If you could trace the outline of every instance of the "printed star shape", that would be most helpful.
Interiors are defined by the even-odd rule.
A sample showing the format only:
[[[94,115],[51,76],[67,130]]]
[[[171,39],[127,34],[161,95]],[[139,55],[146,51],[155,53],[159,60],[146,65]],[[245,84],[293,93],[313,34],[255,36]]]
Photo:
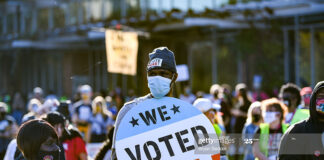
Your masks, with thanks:
[[[173,105],[173,108],[170,109],[173,110],[174,114],[178,113],[177,112],[181,113],[180,112],[179,110],[180,106],[177,106]]]
[[[136,125],[138,125],[139,127],[138,120],[140,119],[134,119],[134,117],[132,117],[132,120],[128,123],[130,123],[134,126],[133,127]]]

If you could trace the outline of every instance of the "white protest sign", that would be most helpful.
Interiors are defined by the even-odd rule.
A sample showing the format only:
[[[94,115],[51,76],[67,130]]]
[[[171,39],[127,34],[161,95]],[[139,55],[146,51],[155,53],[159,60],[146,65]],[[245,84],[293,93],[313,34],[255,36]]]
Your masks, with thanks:
[[[128,32],[112,30],[106,30],[105,36],[106,38],[106,51],[108,67],[108,72],[114,73],[118,73],[130,75],[134,75],[136,74],[137,64],[138,42],[138,36],[136,32]]]
[[[129,111],[125,115],[121,121],[116,134],[116,151],[118,159],[127,160],[178,160],[182,159],[189,160],[216,160],[220,159],[220,154],[219,150],[212,153],[202,154],[195,153],[201,148],[209,147],[219,148],[219,141],[216,141],[212,144],[202,142],[202,139],[207,139],[216,135],[214,127],[208,119],[197,109],[188,103],[175,98],[168,97],[164,97],[159,99],[152,98],[139,103]]]
[[[178,75],[178,77],[176,81],[185,81],[189,80],[189,75],[188,66],[184,64],[180,64],[182,65],[177,65],[176,67]]]

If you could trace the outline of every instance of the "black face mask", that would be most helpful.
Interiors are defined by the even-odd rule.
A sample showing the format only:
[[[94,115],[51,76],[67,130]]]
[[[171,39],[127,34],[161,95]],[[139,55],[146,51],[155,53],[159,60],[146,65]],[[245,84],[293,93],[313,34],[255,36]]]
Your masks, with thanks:
[[[259,122],[261,118],[261,115],[259,114],[252,114],[252,122]]]
[[[59,149],[55,151],[41,151],[39,152],[37,160],[60,160],[60,151]]]

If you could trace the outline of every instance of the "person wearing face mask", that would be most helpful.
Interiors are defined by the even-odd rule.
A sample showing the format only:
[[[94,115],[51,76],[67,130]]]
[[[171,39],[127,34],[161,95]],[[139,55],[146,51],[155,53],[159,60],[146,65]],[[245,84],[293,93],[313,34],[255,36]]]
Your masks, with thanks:
[[[17,126],[15,119],[7,114],[7,109],[8,107],[6,103],[0,102],[0,159],[3,159],[5,155],[7,147],[10,142],[14,137],[18,127]]]
[[[216,104],[213,104],[210,99],[204,98],[198,98],[198,99],[194,101],[193,106],[200,110],[201,112],[205,114],[206,117],[210,120],[214,127],[215,131],[218,136],[218,137],[222,135],[225,131],[225,129],[222,118],[218,113],[217,115],[217,108],[219,108],[220,107]]]
[[[58,112],[50,112],[43,117],[41,118],[51,124],[55,129],[58,135],[59,139],[59,146],[62,152],[61,152],[60,156],[60,160],[66,158],[64,159],[71,160],[87,160],[87,152],[84,140],[82,138],[79,132],[78,132],[74,129],[70,127],[65,126],[69,126],[68,122],[64,116]]]
[[[37,99],[38,100],[42,103],[44,102],[43,93],[43,89],[39,87],[35,87],[33,90],[33,98]]]
[[[291,125],[306,119],[310,116],[309,109],[310,97],[312,92],[312,88],[308,87],[304,87],[300,92],[301,97],[302,95],[302,104],[300,104],[296,110],[296,111],[290,123]]]
[[[302,121],[291,126],[287,131],[283,137],[280,144],[279,157],[280,160],[320,160],[324,159],[324,81],[321,81],[315,86],[311,95],[310,100],[310,104],[309,108],[310,112],[310,117]]]
[[[287,129],[288,125],[284,123],[284,119],[287,112],[287,107],[281,102],[278,99],[274,98],[270,98],[272,99],[268,99],[261,102],[262,114],[262,118],[263,116],[264,123],[261,123],[259,128],[254,136],[253,147],[253,153],[256,159],[263,160],[274,160],[277,158],[280,140],[280,139],[283,134]]]
[[[97,96],[92,102],[93,114],[91,121],[92,125],[91,126],[91,143],[102,142],[105,140],[109,130],[111,129],[114,123],[113,116],[113,114],[109,111],[108,111],[105,100],[101,96]]]
[[[217,110],[220,106],[216,104],[213,104],[210,99],[204,98],[198,98],[193,104],[193,106],[200,110],[210,121],[213,125],[216,133],[218,137],[225,136],[225,129],[223,121],[221,116]],[[220,157],[223,159],[228,159],[225,150],[222,150],[220,151],[222,156]],[[220,147],[224,147],[226,145],[221,142],[220,140]]]
[[[91,99],[92,95],[92,88],[88,85],[82,85],[80,88],[80,90],[81,100],[73,104],[73,109],[72,120],[73,122],[77,127],[81,133],[85,138],[86,142],[90,142],[91,132],[91,125],[90,121],[92,117],[92,107],[91,103],[92,103]]]
[[[45,101],[38,111],[39,114],[42,115],[46,114],[47,113],[52,111],[56,111],[58,107],[60,104],[60,102],[56,99],[46,99]]]
[[[311,95],[312,93],[312,88],[310,87],[305,87],[301,89],[300,94],[301,95],[303,100],[302,103],[299,108],[302,109],[309,109]]]
[[[40,116],[39,111],[42,106],[42,104],[38,99],[34,98],[30,100],[27,107],[29,111],[28,113],[23,116],[22,121],[25,122],[32,119],[38,118]]]
[[[25,160],[61,160],[60,157],[60,153],[61,151],[59,145],[58,147],[58,143],[59,141],[58,136],[54,128],[47,122],[43,120],[30,120],[25,123],[19,128],[17,136],[17,145],[19,149],[22,153]],[[18,158],[19,160],[23,158]]]
[[[193,95],[189,86],[186,86],[184,89],[184,91],[182,95],[181,93],[179,99],[180,99],[187,102],[191,104],[196,100],[196,96],[194,94]]]
[[[237,102],[230,112],[232,116],[230,123],[232,131],[237,134],[241,134],[245,123],[247,118],[247,113],[249,108],[251,104],[252,103],[248,94],[248,90],[246,84],[242,83],[240,83],[236,85],[235,90],[236,94]],[[242,154],[243,148],[243,147],[237,140],[236,143],[232,144],[231,147],[234,151],[235,149],[235,156],[234,154],[236,160],[239,159],[239,154]]]
[[[134,99],[135,100],[125,103],[119,112],[117,116],[113,137],[111,137],[112,147],[111,159],[113,160],[117,159],[115,148],[115,139],[119,124],[121,120],[124,116],[132,107],[136,106],[136,104],[152,98],[156,98],[159,99],[166,96],[171,97],[174,85],[176,80],[178,76],[176,68],[176,63],[174,53],[166,47],[160,47],[153,50],[153,52],[149,54],[149,61],[147,67],[147,72],[148,88],[150,89],[150,93],[148,95]]]
[[[300,94],[300,88],[296,85],[292,83],[287,83],[281,87],[279,95],[280,100],[288,107],[288,112],[285,121],[287,123],[291,123],[292,120],[296,112],[298,107],[301,103],[302,98]]]
[[[61,138],[65,129],[65,117],[63,117],[60,113],[56,112],[50,112],[46,114],[44,114],[41,118],[41,119],[46,121],[47,122],[52,126],[53,126],[59,138]],[[64,149],[61,141],[59,141],[57,145],[59,146],[61,151],[64,151]],[[65,160],[65,157],[64,152],[60,152],[60,160]]]
[[[244,160],[253,160],[255,159],[253,154],[251,141],[253,138],[254,134],[257,130],[258,129],[261,122],[262,122],[261,109],[261,102],[257,101],[255,102],[253,102],[249,108],[247,116],[248,116],[242,132],[242,138],[245,143],[244,144]]]
[[[219,107],[215,109],[221,114],[224,121],[224,125],[226,128],[227,129],[229,128],[231,115],[230,110],[230,108],[227,102],[224,100],[222,95],[223,89],[220,85],[217,84],[213,84],[210,88],[210,92],[211,96],[210,101],[211,99],[212,103]]]

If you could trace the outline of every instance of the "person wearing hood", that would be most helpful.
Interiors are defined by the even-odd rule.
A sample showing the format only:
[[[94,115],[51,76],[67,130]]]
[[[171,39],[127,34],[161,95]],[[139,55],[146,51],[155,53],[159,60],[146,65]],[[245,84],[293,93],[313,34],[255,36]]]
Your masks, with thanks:
[[[91,119],[91,137],[90,142],[92,143],[96,143],[103,142],[106,138],[109,130],[113,127],[114,123],[113,116],[111,112],[107,109],[106,103],[104,98],[100,96],[98,96],[93,100],[92,105],[93,115]]]
[[[291,126],[284,135],[281,140],[279,152],[279,160],[317,160],[324,159],[324,145],[323,147],[324,141],[324,81],[317,83],[317,84],[313,90],[310,100],[310,117],[307,119]]]

